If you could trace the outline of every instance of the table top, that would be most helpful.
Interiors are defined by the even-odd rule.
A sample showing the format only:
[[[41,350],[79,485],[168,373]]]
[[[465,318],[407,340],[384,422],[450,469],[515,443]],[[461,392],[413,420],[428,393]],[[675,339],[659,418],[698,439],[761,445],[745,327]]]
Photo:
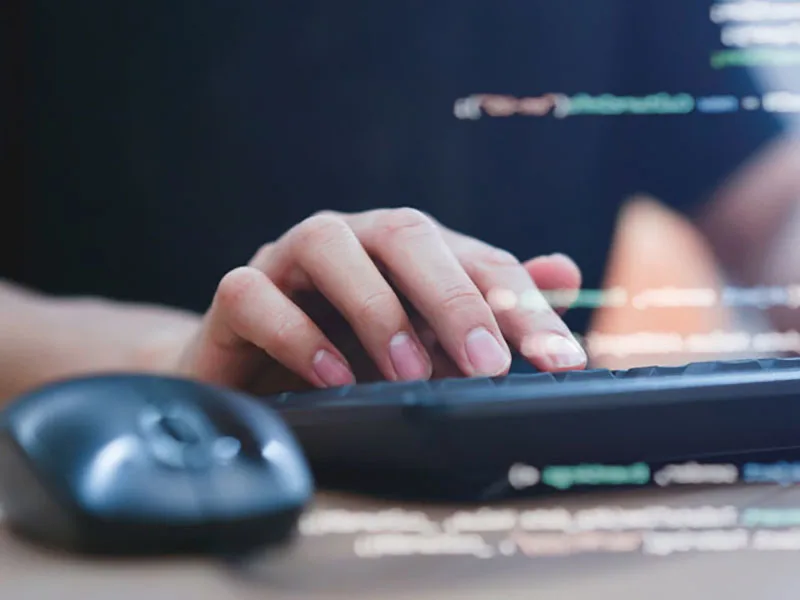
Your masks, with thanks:
[[[781,514],[784,523],[799,522],[800,487],[728,485],[615,491],[514,501],[488,507],[392,503],[345,495],[321,493],[301,524],[301,533],[290,549],[251,559],[247,564],[199,559],[87,559],[46,551],[19,541],[0,526],[0,596],[13,599],[156,600],[190,597],[194,600],[297,599],[456,599],[535,598],[540,599],[605,598],[795,600],[800,582],[800,528],[779,527],[774,515]],[[660,529],[643,533],[639,527],[660,518]],[[699,529],[680,531],[687,523]]]

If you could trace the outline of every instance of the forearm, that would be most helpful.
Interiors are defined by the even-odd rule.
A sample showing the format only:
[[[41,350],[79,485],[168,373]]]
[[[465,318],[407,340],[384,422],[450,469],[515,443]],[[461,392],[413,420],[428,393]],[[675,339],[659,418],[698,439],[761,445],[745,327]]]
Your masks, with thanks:
[[[154,372],[168,370],[175,361],[175,353],[193,333],[200,321],[197,315],[161,307],[121,303],[95,298],[56,298],[45,296],[0,280],[0,403],[28,389],[55,379],[89,373],[116,371]]]
[[[800,140],[796,137],[787,137],[776,141],[745,165],[718,190],[700,216],[698,224],[711,243],[722,265],[744,283],[754,285],[763,281],[765,271],[774,262],[777,245],[782,244],[782,236],[788,231],[789,221],[794,219],[800,195]]]
[[[748,286],[786,286],[800,283],[800,161],[800,139],[786,138],[777,142],[743,169],[725,186],[720,190],[699,224],[708,237],[722,265],[738,284]],[[778,307],[769,311],[773,326],[779,330],[800,328],[800,312],[796,309]]]
[[[746,275],[745,284],[753,286],[779,287],[800,285],[800,246],[797,241],[800,237],[800,204],[796,201],[784,217],[783,222],[765,246],[764,252],[760,254],[760,263],[751,264],[751,269]],[[773,327],[779,331],[800,330],[800,310],[791,306],[778,305],[767,310]],[[800,189],[797,197],[800,201]],[[797,300],[793,297],[790,302]]]

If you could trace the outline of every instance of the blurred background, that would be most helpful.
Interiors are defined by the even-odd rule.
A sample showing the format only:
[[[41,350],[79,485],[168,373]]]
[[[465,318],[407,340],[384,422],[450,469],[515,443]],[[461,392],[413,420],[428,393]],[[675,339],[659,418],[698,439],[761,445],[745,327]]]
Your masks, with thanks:
[[[795,354],[800,348],[797,326],[800,274],[798,201],[800,154],[794,136],[800,105],[800,3],[787,1],[639,0],[451,0],[396,2],[299,0],[294,2],[209,0],[121,3],[5,0],[2,9],[8,35],[3,35],[1,266],[9,277],[56,294],[96,294],[204,310],[220,277],[291,226],[320,208],[353,211],[411,205],[429,212],[446,225],[512,251],[521,258],[559,251],[571,255],[584,271],[584,289],[567,319],[582,336],[595,366],[621,367],[727,357]]]

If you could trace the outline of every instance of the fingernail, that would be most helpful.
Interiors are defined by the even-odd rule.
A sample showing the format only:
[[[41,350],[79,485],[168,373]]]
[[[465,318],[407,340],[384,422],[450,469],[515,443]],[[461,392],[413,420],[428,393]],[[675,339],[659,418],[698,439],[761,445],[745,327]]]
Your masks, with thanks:
[[[326,386],[333,387],[347,385],[354,383],[355,379],[349,368],[339,359],[331,353],[325,350],[319,350],[314,357],[313,362],[313,368],[315,373]]]
[[[552,335],[546,341],[544,347],[547,354],[554,368],[558,369],[579,367],[585,364],[587,360],[586,354],[581,347],[576,341],[560,335]]]
[[[395,335],[390,342],[390,356],[395,370],[400,380],[411,380],[426,379],[430,377],[431,371],[431,365],[425,358],[421,350],[414,340],[406,333],[401,332]]]
[[[507,368],[511,361],[511,356],[500,344],[494,336],[486,328],[476,328],[468,334],[466,342],[466,351],[476,375],[490,376],[499,374]]]

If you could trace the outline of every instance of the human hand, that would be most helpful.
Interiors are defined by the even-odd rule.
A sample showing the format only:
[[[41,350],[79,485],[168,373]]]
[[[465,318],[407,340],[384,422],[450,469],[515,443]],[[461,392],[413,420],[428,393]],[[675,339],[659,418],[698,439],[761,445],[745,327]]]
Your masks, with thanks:
[[[248,264],[225,274],[197,333],[180,354],[177,370],[183,375],[260,394],[341,385],[378,379],[409,380],[448,376],[491,376],[507,374],[511,359],[508,343],[543,371],[583,368],[587,358],[555,310],[546,302],[538,289],[579,289],[581,273],[572,261],[563,255],[536,258],[522,263],[507,252],[448,229],[414,208],[376,210],[352,214],[324,212],[306,219],[273,243],[265,244]]]

